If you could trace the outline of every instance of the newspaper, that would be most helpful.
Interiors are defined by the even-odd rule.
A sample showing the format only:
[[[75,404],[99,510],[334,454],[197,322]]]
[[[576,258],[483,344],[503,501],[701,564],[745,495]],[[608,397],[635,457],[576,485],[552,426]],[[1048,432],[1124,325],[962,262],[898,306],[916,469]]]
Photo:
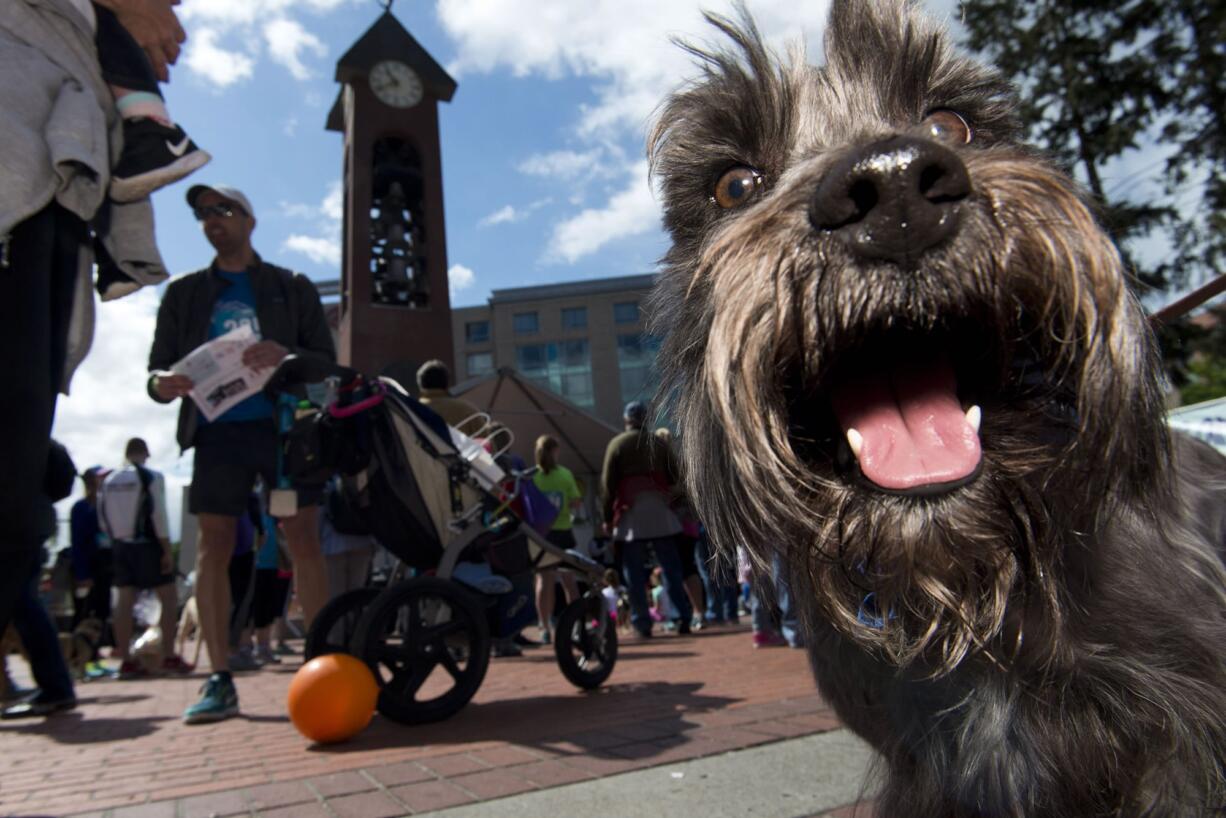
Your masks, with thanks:
[[[194,385],[190,395],[206,419],[211,422],[226,411],[261,390],[273,373],[271,367],[258,372],[242,364],[243,352],[261,339],[245,324],[198,347],[174,365],[172,371],[190,378]]]

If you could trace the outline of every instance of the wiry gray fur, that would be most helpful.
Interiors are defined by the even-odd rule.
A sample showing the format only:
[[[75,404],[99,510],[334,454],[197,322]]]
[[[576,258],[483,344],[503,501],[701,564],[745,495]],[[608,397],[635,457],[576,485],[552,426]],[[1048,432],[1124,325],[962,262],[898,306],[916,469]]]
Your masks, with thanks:
[[[995,72],[954,52],[942,31],[904,0],[835,0],[821,68],[771,55],[750,19],[708,18],[735,46],[730,52],[691,50],[703,62],[704,76],[665,101],[649,145],[673,243],[653,303],[653,326],[665,338],[660,359],[693,502],[724,557],[744,543],[760,566],[778,549],[786,558],[817,683],[845,722],[882,752],[889,775],[877,809],[882,816],[1193,816],[1226,814],[1226,483],[1222,457],[1201,444],[1169,436],[1164,421],[1155,342],[1110,243],[1074,183],[1019,142],[1013,93]],[[892,496],[868,489],[850,474],[825,389],[839,363],[868,345],[939,338],[974,376],[975,397],[983,406],[983,470],[970,484],[929,497]],[[897,135],[919,136],[922,118],[935,109],[954,109],[974,128],[974,142],[955,148],[972,184],[955,236],[908,268],[859,259],[810,219],[810,201],[826,173],[857,147]],[[736,165],[761,172],[762,186],[748,206],[725,211],[710,201],[717,178]],[[859,616],[870,592],[887,621],[874,627]]]

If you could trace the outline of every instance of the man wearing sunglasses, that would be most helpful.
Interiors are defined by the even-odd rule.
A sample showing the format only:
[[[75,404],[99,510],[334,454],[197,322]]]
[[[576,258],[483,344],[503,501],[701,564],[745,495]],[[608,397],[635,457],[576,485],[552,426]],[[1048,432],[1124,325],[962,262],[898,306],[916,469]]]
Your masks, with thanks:
[[[189,378],[169,371],[172,365],[203,343],[246,324],[262,339],[244,352],[244,363],[256,370],[274,368],[288,354],[336,359],[332,339],[318,293],[308,278],[262,260],[250,242],[257,221],[251,203],[240,190],[226,185],[196,185],[188,190],[187,201],[217,255],[209,267],[171,281],[161,302],[149,362],[149,394],[162,403],[187,396],[193,385]],[[181,402],[177,440],[183,449],[196,448],[188,506],[199,522],[196,592],[201,628],[213,672],[202,689],[202,699],[183,713],[187,724],[217,721],[238,714],[238,699],[228,665],[228,619],[231,605],[227,566],[236,545],[237,523],[258,476],[267,488],[276,485],[278,444],[273,403],[264,394],[253,395],[211,422],[206,421],[189,398]],[[318,509],[323,490],[298,487],[298,514],[281,520],[294,566],[295,585],[308,627],[327,599],[327,576],[318,536]]]

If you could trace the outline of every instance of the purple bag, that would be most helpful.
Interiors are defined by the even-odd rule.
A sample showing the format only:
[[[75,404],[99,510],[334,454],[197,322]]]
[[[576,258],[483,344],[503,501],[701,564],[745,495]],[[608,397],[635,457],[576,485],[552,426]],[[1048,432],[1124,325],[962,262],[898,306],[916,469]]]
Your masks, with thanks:
[[[519,495],[511,507],[514,512],[526,523],[543,536],[547,535],[550,530],[560,511],[549,499],[531,480],[520,480],[520,490]]]

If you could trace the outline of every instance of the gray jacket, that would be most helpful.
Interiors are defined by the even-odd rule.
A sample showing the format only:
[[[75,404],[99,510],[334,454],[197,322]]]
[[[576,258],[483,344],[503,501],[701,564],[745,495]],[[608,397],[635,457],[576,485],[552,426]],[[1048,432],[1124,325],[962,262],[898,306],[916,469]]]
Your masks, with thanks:
[[[257,256],[255,265],[248,270],[256,302],[255,308],[262,338],[278,342],[295,355],[321,356],[335,361],[335,350],[331,333],[317,290],[307,277],[263,261]],[[211,267],[177,277],[167,286],[160,306],[148,364],[150,372],[170,369],[176,362],[207,341],[214,302],[228,284]],[[183,398],[178,421],[177,440],[184,451],[192,446],[198,423],[198,411],[190,398]],[[153,391],[153,380],[151,376],[147,385],[148,394],[156,401],[166,403]]]
[[[148,200],[118,206],[107,199],[111,170],[122,149],[122,124],[99,68],[91,26],[68,0],[1,0],[0,7],[0,143],[6,152],[0,164],[0,240],[16,226],[54,201],[91,225],[108,254],[125,274],[139,284],[157,284],[168,276],[155,243],[152,207]],[[92,252],[82,247],[81,277],[74,302],[64,387],[88,348],[93,329]]]

